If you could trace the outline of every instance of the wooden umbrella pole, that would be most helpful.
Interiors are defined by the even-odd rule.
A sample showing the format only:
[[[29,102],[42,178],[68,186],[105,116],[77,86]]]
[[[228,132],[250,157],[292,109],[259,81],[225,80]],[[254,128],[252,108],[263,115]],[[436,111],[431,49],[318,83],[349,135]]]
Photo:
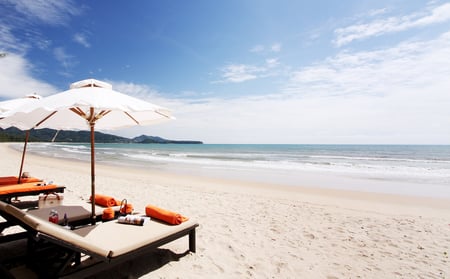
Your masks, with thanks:
[[[23,169],[24,161],[27,145],[29,138],[30,130],[27,130],[26,133],[25,138],[25,142],[24,144],[22,157],[21,162],[19,173],[18,180],[18,184],[22,183],[21,182],[21,178]]]
[[[90,122],[90,126],[91,138],[90,136],[91,144],[91,225],[95,225],[96,221],[95,208],[95,122]]]

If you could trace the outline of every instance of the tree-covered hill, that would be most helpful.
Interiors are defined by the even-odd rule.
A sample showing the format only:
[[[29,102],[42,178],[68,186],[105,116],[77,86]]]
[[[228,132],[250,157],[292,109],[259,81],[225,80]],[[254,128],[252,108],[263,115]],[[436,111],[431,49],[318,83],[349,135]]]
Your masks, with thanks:
[[[30,131],[29,142],[77,142],[75,143],[83,142],[90,142],[90,131],[68,131],[62,130],[58,131],[53,129],[39,129]],[[158,137],[143,135],[131,139],[110,134],[95,132],[95,141],[98,143],[166,143],[189,144],[201,144],[201,141],[186,141],[184,140],[180,141],[164,139],[160,137]],[[25,140],[25,132],[14,127],[4,129],[0,129],[0,142],[20,142]]]

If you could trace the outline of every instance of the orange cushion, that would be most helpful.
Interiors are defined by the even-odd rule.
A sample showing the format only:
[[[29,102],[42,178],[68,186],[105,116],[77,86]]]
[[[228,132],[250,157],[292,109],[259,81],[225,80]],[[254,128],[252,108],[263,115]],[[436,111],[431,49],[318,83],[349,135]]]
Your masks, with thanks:
[[[21,183],[23,184],[8,185],[0,187],[0,195],[4,195],[17,193],[21,193],[29,191],[45,190],[49,190],[54,189],[58,186],[54,184],[45,185],[41,186],[37,186],[36,183]]]
[[[11,185],[18,184],[18,177],[16,176],[7,176],[5,177],[0,177],[0,185]],[[43,181],[40,179],[32,177],[27,177],[29,178],[21,178],[20,181],[22,183],[27,183],[38,182]]]

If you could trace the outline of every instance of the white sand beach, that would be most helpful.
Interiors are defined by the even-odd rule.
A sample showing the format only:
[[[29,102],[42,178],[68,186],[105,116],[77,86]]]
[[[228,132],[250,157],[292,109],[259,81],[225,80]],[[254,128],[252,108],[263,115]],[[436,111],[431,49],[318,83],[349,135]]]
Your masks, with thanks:
[[[293,187],[271,184],[253,183],[236,179],[222,179],[176,174],[152,170],[135,169],[97,164],[96,187],[98,193],[126,199],[133,204],[136,210],[143,212],[146,204],[152,204],[181,213],[197,221],[200,225],[197,231],[197,253],[184,254],[187,248],[187,238],[180,239],[163,247],[153,254],[114,269],[115,278],[350,278],[450,278],[450,200],[333,190],[303,187]],[[28,153],[24,170],[35,176],[67,187],[64,196],[65,202],[85,202],[90,196],[90,163],[40,157]],[[1,161],[1,176],[18,175],[21,153],[11,149],[6,144],[0,144]]]

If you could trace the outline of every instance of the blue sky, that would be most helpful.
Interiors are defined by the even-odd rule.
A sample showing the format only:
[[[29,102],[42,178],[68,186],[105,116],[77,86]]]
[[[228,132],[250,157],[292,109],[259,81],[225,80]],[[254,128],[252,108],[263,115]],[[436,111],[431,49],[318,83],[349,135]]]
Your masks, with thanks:
[[[211,143],[311,143],[450,144],[450,1],[267,1],[263,0],[209,1],[78,1],[0,0],[0,83],[0,100],[20,97],[33,92],[46,96],[67,89],[70,83],[87,78],[94,78],[111,83],[114,89],[172,109],[177,120],[150,127],[135,127],[113,133],[130,137],[142,134],[156,135],[173,139],[193,139]]]

